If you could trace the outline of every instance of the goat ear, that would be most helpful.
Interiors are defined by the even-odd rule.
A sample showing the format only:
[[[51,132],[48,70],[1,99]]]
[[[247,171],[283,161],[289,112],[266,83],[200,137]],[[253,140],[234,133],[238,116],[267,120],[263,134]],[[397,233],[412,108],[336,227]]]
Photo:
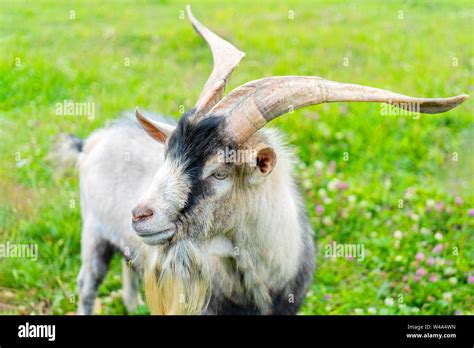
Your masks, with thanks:
[[[259,183],[262,179],[270,174],[276,165],[277,157],[275,152],[272,147],[266,144],[259,144],[253,149],[254,157],[254,161],[253,162],[255,167],[250,179],[251,183]]]
[[[268,146],[262,146],[261,148],[257,149],[256,158],[257,169],[258,169],[261,175],[266,176],[271,173],[276,164],[277,160],[277,156],[272,147]]]
[[[169,136],[174,131],[176,127],[165,123],[155,121],[148,118],[144,116],[141,112],[137,106],[136,111],[136,117],[138,121],[142,127],[151,137],[159,142],[164,144]]]

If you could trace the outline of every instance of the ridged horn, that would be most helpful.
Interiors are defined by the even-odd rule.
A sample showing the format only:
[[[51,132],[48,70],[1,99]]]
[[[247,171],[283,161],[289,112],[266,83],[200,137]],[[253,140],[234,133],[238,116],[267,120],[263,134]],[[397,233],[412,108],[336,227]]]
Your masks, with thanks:
[[[390,104],[403,109],[418,112],[432,114],[445,112],[454,108],[466,100],[469,96],[464,94],[448,98],[416,98],[376,88],[353,84],[335,82],[312,76],[282,76],[261,79],[249,82],[235,89],[212,108],[209,114],[227,117],[227,132],[241,145],[253,134],[270,121],[281,115],[306,106],[329,102],[377,102]]]
[[[204,115],[215,105],[222,99],[227,81],[232,72],[242,59],[246,55],[228,42],[218,36],[207,28],[196,19],[192,13],[189,4],[186,8],[189,19],[195,30],[208,44],[212,52],[214,64],[213,70],[206,83],[201,93],[196,106],[195,116]]]

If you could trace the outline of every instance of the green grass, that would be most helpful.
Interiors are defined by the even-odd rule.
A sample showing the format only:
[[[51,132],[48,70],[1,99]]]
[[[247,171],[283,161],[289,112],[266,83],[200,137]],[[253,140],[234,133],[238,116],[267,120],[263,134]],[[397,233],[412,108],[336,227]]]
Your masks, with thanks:
[[[85,137],[124,110],[138,106],[179,117],[181,104],[187,109],[194,105],[212,66],[211,53],[186,20],[178,18],[186,3],[140,1],[137,5],[131,2],[0,2],[0,242],[38,244],[39,260],[0,258],[0,312],[68,314],[76,309],[75,281],[80,265],[80,219],[78,181],[74,172],[57,179],[44,159],[58,132],[69,132]],[[473,243],[474,219],[467,212],[474,208],[473,103],[469,101],[456,109],[443,115],[422,115],[419,120],[409,116],[382,116],[379,104],[331,104],[307,108],[277,120],[272,126],[282,129],[300,157],[298,176],[305,196],[319,251],[314,282],[301,312],[307,314],[474,314],[472,277],[474,273]],[[474,8],[470,1],[351,1],[309,1],[192,3],[196,17],[248,54],[234,73],[228,90],[256,78],[274,75],[314,75],[337,81],[365,84],[415,96],[440,97],[472,92],[474,63],[472,27]],[[99,314],[125,314],[118,293],[120,286],[120,261],[117,256],[101,289]],[[55,116],[54,105],[66,99],[96,102],[96,118]],[[325,257],[325,247],[332,242],[364,245],[365,257],[363,261]],[[331,191],[336,179],[347,184],[347,189]],[[69,19],[71,10],[75,10],[75,19]],[[148,313],[144,305],[137,313]]]

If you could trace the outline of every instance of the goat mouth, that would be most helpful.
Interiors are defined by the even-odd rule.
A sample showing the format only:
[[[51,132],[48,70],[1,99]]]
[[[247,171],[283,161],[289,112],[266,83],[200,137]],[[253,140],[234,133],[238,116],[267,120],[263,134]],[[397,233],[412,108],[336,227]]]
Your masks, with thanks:
[[[169,228],[158,231],[154,231],[146,233],[141,234],[137,233],[140,238],[142,239],[145,244],[152,245],[163,244],[168,242],[174,236],[176,231],[174,227]]]

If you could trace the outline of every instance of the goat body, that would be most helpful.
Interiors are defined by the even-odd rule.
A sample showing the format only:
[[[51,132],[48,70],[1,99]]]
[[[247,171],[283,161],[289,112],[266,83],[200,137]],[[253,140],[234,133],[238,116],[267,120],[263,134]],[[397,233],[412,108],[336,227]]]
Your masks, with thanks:
[[[203,313],[217,314],[295,314],[303,300],[314,270],[314,250],[311,228],[307,221],[304,206],[291,176],[293,159],[282,143],[279,134],[271,130],[262,130],[254,137],[273,145],[279,157],[279,163],[266,182],[255,189],[237,190],[213,216],[207,238],[196,241],[210,275],[209,297]],[[167,247],[151,247],[145,245],[130,227],[131,211],[149,187],[164,158],[164,146],[147,136],[134,120],[125,120],[94,132],[85,142],[79,159],[81,210],[83,221],[81,267],[78,282],[80,296],[79,314],[91,314],[98,287],[106,274],[109,261],[114,251],[118,251],[123,255],[124,301],[129,310],[134,310],[137,304],[137,272],[151,262],[151,268]],[[180,294],[173,293],[179,289],[169,289],[179,300]],[[163,122],[170,121],[157,118]]]

